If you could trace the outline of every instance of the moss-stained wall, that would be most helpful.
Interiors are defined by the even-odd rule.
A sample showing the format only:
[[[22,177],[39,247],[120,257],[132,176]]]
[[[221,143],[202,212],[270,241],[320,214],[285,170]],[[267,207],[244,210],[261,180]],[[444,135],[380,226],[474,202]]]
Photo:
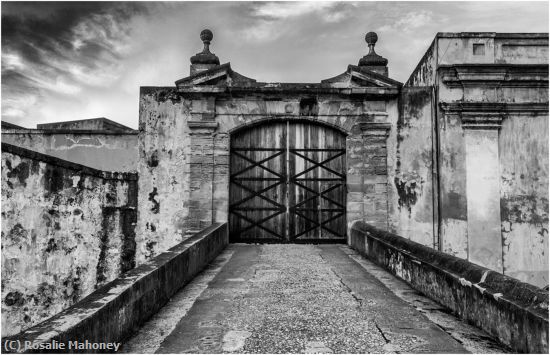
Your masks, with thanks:
[[[439,147],[438,159],[439,163],[439,196],[440,242],[442,251],[461,258],[467,258],[468,254],[467,215],[466,184],[466,162],[465,157],[464,134],[461,123],[460,117],[451,115],[444,115],[438,107]]]
[[[145,88],[141,89],[140,99],[139,144],[139,158],[138,169],[140,177],[139,182],[139,208],[138,213],[136,262],[140,264],[151,257],[182,241],[186,232],[186,221],[193,206],[190,205],[190,191],[189,178],[185,178],[189,171],[189,152],[190,148],[189,128],[187,124],[191,108],[191,101],[183,99],[175,93],[175,88]]]
[[[429,85],[419,87],[403,87],[400,102],[401,107],[397,124],[396,149],[390,152],[390,156],[395,156],[396,164],[390,179],[391,189],[395,192],[390,204],[390,230],[417,242],[434,248],[434,223],[432,167],[433,163],[432,148],[433,143],[432,124],[433,89]]]
[[[54,133],[45,130],[23,129],[2,129],[2,141],[11,144],[73,162],[104,171],[133,172],[137,171],[138,150],[137,145],[138,138],[137,133],[111,133],[107,132],[99,133],[90,132],[86,133]]]
[[[444,252],[473,262],[538,286],[548,286],[548,34],[439,33],[419,63],[402,90],[396,156],[398,163],[394,184],[398,194],[398,208],[390,212],[390,230],[430,246],[428,225],[433,224],[433,246]],[[423,90],[432,88],[435,112],[431,127],[426,103],[419,99]],[[419,184],[433,169],[434,175],[427,182],[433,192],[431,206],[428,189]],[[433,139],[431,147],[427,142],[431,131]],[[435,166],[429,164],[431,156]]]
[[[436,93],[438,99],[439,183],[440,236],[442,251],[458,256],[526,282],[543,287],[548,285],[548,71],[548,36],[541,34],[496,34],[492,33],[470,34],[438,34],[439,63]]]
[[[503,121],[499,137],[499,146],[500,180],[501,190],[500,197],[503,256],[503,266],[505,274],[536,285],[542,287],[548,285],[548,212],[549,208],[548,199],[548,115],[542,115],[531,117],[512,116]]]
[[[13,146],[2,142],[2,322],[3,336],[14,334],[58,313],[125,271],[135,267],[135,235],[134,228],[136,220],[137,175],[127,173],[107,173]]]

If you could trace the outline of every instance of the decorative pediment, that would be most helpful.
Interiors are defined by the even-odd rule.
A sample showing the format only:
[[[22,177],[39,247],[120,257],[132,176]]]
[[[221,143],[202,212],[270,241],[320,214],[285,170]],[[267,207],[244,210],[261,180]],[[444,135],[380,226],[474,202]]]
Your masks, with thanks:
[[[323,84],[329,84],[330,86],[339,88],[346,87],[365,87],[388,88],[400,88],[403,84],[386,76],[360,66],[349,65],[346,72],[332,78],[320,81]]]
[[[256,80],[248,78],[236,72],[231,69],[230,63],[225,63],[225,64],[217,66],[213,68],[199,72],[182,79],[176,81],[175,83],[178,88],[198,87],[196,91],[200,91],[200,86],[205,86],[210,87],[215,86],[219,87],[246,86],[257,82]]]

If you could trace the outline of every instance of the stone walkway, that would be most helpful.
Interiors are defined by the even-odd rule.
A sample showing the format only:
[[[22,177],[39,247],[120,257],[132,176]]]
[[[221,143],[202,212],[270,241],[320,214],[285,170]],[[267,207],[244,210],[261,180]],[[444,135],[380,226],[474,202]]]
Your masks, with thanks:
[[[124,344],[123,351],[135,353],[344,353],[427,353],[505,352],[484,333],[457,320],[438,305],[420,295],[403,283],[355,253],[351,248],[342,245],[257,245],[231,244],[212,265],[181,291],[131,339]]]

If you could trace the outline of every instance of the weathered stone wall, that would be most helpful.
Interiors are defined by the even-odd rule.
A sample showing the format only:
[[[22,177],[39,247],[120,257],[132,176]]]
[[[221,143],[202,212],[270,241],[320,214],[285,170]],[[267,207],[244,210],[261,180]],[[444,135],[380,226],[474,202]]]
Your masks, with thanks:
[[[65,309],[125,271],[135,267],[135,230],[137,199],[137,175],[128,173],[107,173],[7,144],[2,142],[2,322],[3,336],[17,333]]]
[[[473,64],[548,64],[548,35],[536,33],[521,33],[468,32],[464,33],[438,33],[436,39],[439,47],[437,65],[460,64],[468,63]],[[479,45],[474,52],[474,44]]]
[[[503,121],[499,136],[500,190],[500,208],[503,256],[503,270],[505,274],[541,287],[548,286],[548,212],[549,208],[548,201],[548,155],[548,115],[528,116],[511,116]]]
[[[437,111],[439,151],[437,157],[438,161],[439,191],[439,229],[441,250],[452,255],[463,258],[468,258],[467,210],[466,187],[466,167],[464,134],[459,116],[445,115],[438,105]]]
[[[539,35],[523,36],[486,34],[472,35],[465,34],[460,37],[443,37],[439,39],[439,48],[450,48],[438,61],[444,66],[438,71],[439,123],[440,206],[442,250],[478,264],[542,287],[548,285],[548,73],[547,65],[548,61],[548,38]]]
[[[140,178],[138,203],[140,207],[138,213],[136,260],[139,264],[182,241],[187,231],[186,220],[190,213],[191,204],[190,197],[191,189],[189,177],[190,171],[190,143],[188,121],[190,115],[191,101],[185,100],[173,93],[174,88],[141,88],[140,101],[139,134],[139,156],[138,169]]]
[[[431,210],[426,189],[422,195],[427,205],[417,209],[422,220],[429,220],[430,216],[423,214],[431,211],[433,217],[433,247],[442,251],[539,286],[548,285],[548,75],[548,36],[543,34],[445,33],[439,33],[402,90],[401,99],[402,110],[398,127],[401,138],[397,154],[402,172],[416,172],[420,163],[422,177],[430,175],[429,170],[433,170],[433,179],[427,179],[433,191]],[[429,228],[422,229],[416,216],[414,225],[402,215],[391,212],[393,231],[428,246]],[[429,87],[433,92],[435,120],[428,119],[432,115],[425,102],[414,102],[412,94],[418,94]],[[431,130],[433,139],[431,155],[426,141]],[[409,122],[415,122],[422,129],[412,130]],[[428,164],[431,156],[435,166]],[[411,218],[415,212],[414,207],[410,210]]]
[[[137,134],[127,133],[94,132],[78,133],[70,132],[56,133],[46,130],[24,129],[2,129],[2,141],[14,145],[94,168],[105,171],[132,172],[137,171],[138,150],[137,146],[138,138]]]
[[[405,86],[413,87],[431,86],[435,85],[437,75],[436,71],[437,71],[438,42],[436,37],[431,44],[413,71],[408,79],[405,83]]]
[[[391,157],[396,160],[395,169],[390,171],[389,185],[394,192],[393,197],[390,201],[390,230],[425,245],[437,248],[437,239],[433,239],[437,232],[437,228],[434,234],[434,213],[434,184],[432,176],[434,156],[433,151],[433,86],[421,86],[419,87],[403,87],[400,99],[401,106],[397,126],[396,149],[389,152]]]
[[[35,326],[21,333],[11,337],[2,337],[2,352],[23,352],[24,346],[20,346],[20,351],[9,351],[9,342],[32,343],[36,349],[54,343],[63,344],[63,348],[59,347],[57,353],[108,353],[108,350],[78,350],[70,346],[69,342],[104,344],[121,342],[136,332],[139,327],[167,303],[173,295],[189,282],[217,256],[228,245],[228,235],[227,224],[214,224],[181,243],[119,277],[66,310]],[[27,351],[31,353],[51,352],[51,350]]]

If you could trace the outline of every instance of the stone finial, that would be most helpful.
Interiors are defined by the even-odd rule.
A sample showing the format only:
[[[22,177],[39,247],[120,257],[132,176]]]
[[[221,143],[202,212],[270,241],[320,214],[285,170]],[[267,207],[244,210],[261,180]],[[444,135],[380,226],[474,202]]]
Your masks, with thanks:
[[[210,43],[213,38],[213,33],[208,29],[204,29],[200,34],[200,38],[204,45],[203,51],[195,55],[190,58],[191,64],[209,64],[220,65],[219,58],[214,54],[210,52],[209,47]]]
[[[378,40],[378,35],[374,32],[368,32],[365,37],[365,41],[367,42],[369,49],[369,53],[362,58],[361,58],[359,62],[359,66],[387,66],[388,60],[377,54],[374,49],[375,45]]]

